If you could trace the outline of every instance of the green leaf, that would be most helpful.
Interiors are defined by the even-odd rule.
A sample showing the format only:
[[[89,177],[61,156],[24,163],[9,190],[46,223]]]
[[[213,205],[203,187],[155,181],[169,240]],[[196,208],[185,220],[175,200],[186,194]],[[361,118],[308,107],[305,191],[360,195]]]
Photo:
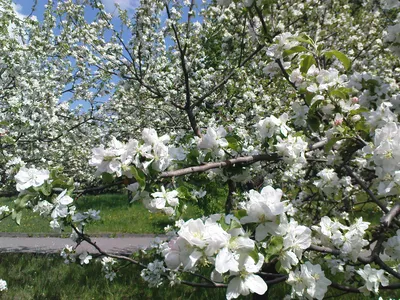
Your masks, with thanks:
[[[324,148],[325,152],[329,152],[333,147],[336,143],[337,142],[343,138],[339,137],[333,137],[335,138],[331,138],[327,143]]]
[[[17,198],[14,202],[15,204],[15,210],[18,211],[19,211],[25,208],[27,203],[33,198],[34,198],[34,195],[32,194],[26,194],[22,196]]]
[[[208,152],[205,157],[204,160],[206,162],[207,162],[211,161],[212,157],[212,153],[210,152]]]
[[[219,222],[221,226],[224,231],[228,231],[229,229],[229,225],[225,223],[225,217],[223,214],[220,219],[220,222]]]
[[[22,213],[23,212],[19,211],[18,212],[14,210],[12,213],[12,216],[11,216],[14,221],[15,219],[16,224],[20,225],[21,217],[22,217]]]
[[[320,99],[315,101],[314,101],[311,106],[309,110],[309,111],[313,113],[314,112],[316,111],[318,107],[323,101],[324,100]]]
[[[307,91],[304,93],[305,97],[305,101],[308,106],[312,105],[311,104],[311,102],[315,95],[315,93],[312,93]]]
[[[293,47],[289,49],[283,51],[283,57],[288,56],[295,53],[308,52],[308,49],[302,46],[297,46]]]
[[[329,59],[333,57],[331,56],[334,56],[342,63],[346,70],[349,70],[351,66],[351,61],[346,55],[339,51],[335,50],[331,50],[324,53],[324,55]]]
[[[298,36],[293,38],[294,40],[298,40],[297,41],[306,43],[310,45],[315,45],[315,43],[312,38],[308,36],[308,35],[304,33]]]
[[[266,249],[266,257],[270,258],[271,256],[279,254],[283,247],[283,238],[279,236],[273,236],[270,240]]]
[[[256,265],[258,263],[259,259],[258,252],[256,248],[254,248],[249,254],[250,257],[253,258],[253,259]]]
[[[369,134],[370,133],[370,129],[369,124],[368,126],[365,122],[365,119],[362,119],[355,124],[355,129],[358,131],[362,131]]]
[[[281,261],[278,260],[276,264],[275,265],[275,270],[280,274],[287,274],[287,270],[285,270],[282,266]]]
[[[239,219],[243,218],[243,217],[247,216],[247,211],[243,209],[235,211],[235,214],[234,215]]]
[[[137,167],[132,166],[131,169],[132,174],[142,188],[143,187],[146,185],[146,178],[144,172],[142,170],[135,168]]]
[[[346,94],[346,93],[339,89],[334,89],[336,90],[331,90],[329,93],[332,97],[336,97],[341,99],[346,100],[349,98],[348,94]]]
[[[230,226],[230,230],[238,228],[242,228],[242,226],[239,221],[235,220],[237,219],[232,219],[231,222]]]
[[[235,137],[231,136],[227,136],[225,137],[228,142],[228,147],[233,150],[238,151],[240,151],[240,146],[238,141]]]
[[[181,186],[176,189],[178,192],[178,197],[184,199],[188,199],[192,198],[188,188],[184,186]]]
[[[349,116],[351,116],[367,112],[369,112],[369,109],[365,107],[361,107],[355,110],[351,110],[349,114]]]
[[[113,175],[109,173],[102,173],[102,180],[106,183],[112,183],[114,179]]]
[[[46,181],[42,185],[38,187],[34,187],[33,189],[38,192],[40,192],[45,196],[50,196],[52,192],[52,184],[51,184]]]
[[[317,132],[319,130],[320,122],[318,118],[312,115],[308,115],[307,122],[312,130],[315,132]]]
[[[305,55],[302,60],[300,64],[300,71],[303,73],[307,73],[307,72],[312,65],[316,63],[315,59],[314,59],[313,55]]]

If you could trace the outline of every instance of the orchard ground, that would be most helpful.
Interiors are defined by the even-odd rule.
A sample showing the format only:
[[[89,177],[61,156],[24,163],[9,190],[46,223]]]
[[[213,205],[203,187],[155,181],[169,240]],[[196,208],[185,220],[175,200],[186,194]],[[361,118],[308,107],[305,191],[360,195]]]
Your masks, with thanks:
[[[109,194],[105,195],[101,195],[85,196],[78,199],[75,204],[79,210],[86,210],[90,208],[100,211],[101,220],[87,226],[88,233],[104,236],[113,236],[117,234],[131,233],[134,234],[160,234],[164,233],[164,227],[171,223],[167,216],[160,213],[150,214],[141,202],[135,202],[130,205],[126,194]],[[0,230],[0,236],[2,232],[13,233],[26,233],[32,236],[36,236],[44,234],[60,236],[60,234],[54,232],[49,225],[50,219],[40,218],[31,211],[25,211],[19,227],[11,218],[3,220]],[[189,205],[184,218],[198,217],[202,216],[202,211],[197,207]],[[0,198],[0,205],[9,205],[13,201],[9,198]],[[69,237],[70,231],[60,232],[62,236]]]
[[[140,276],[140,268],[136,266],[121,267],[116,278],[111,283],[101,275],[101,263],[92,263],[84,267],[76,264],[68,265],[63,264],[62,259],[57,255],[29,254],[0,254],[0,278],[6,278],[9,285],[8,291],[0,295],[0,299],[18,299],[22,300],[29,299],[150,299],[202,300],[211,299],[219,300],[225,299],[225,289],[209,289],[193,288],[181,285],[171,287],[166,283],[159,288],[149,288]],[[378,299],[378,297],[372,298],[356,294],[345,294],[331,289],[326,296],[335,299],[357,300]],[[290,292],[290,286],[279,284],[270,288],[270,299],[281,299]],[[381,294],[382,299],[398,299],[400,295],[397,291],[386,291]],[[242,296],[238,299],[252,299],[252,296]]]
[[[115,280],[111,283],[102,276],[95,276],[101,273],[101,263],[96,263],[83,267],[77,264],[65,265],[61,257],[53,251],[46,253],[0,253],[0,278],[7,278],[9,285],[9,290],[1,295],[0,299],[123,299],[225,299],[225,289],[209,289],[193,288],[185,286],[170,286],[166,284],[160,288],[150,288],[140,277],[140,268],[136,266],[121,267]],[[146,233],[163,233],[163,228],[170,223],[167,216],[160,214],[149,214],[145,208],[139,203],[129,204],[125,194],[109,194],[103,195],[85,196],[76,201],[76,205],[81,209],[92,207],[101,211],[101,216],[108,216],[95,224],[90,224],[87,230],[97,236],[107,236],[111,238],[121,236],[126,238],[138,236],[143,238]],[[10,219],[3,220],[0,235],[19,236],[26,239],[30,237],[60,235],[51,230],[48,219],[37,218],[31,211],[27,211],[19,227]],[[290,287],[281,284],[271,287],[269,296],[273,299],[281,299],[290,292]],[[373,298],[355,294],[343,294],[333,290],[328,295],[336,299],[361,300]],[[186,218],[201,216],[202,210],[193,206],[188,206]],[[387,299],[400,297],[399,293],[395,291],[387,291],[382,298]],[[0,199],[0,205],[9,203],[10,199]],[[252,296],[242,297],[238,299],[252,299]],[[68,236],[70,232],[65,232],[60,236]],[[58,282],[63,282],[61,289]],[[137,268],[133,273],[131,268]]]

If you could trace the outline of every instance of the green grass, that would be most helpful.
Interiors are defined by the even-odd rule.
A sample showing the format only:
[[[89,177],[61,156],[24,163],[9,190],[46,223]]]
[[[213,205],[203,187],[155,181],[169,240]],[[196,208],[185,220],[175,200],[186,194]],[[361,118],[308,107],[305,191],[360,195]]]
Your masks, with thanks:
[[[137,202],[129,204],[126,195],[118,194],[106,195],[87,196],[79,198],[75,203],[78,210],[84,211],[92,208],[100,211],[101,220],[87,226],[87,233],[97,234],[104,233],[109,233],[113,234],[120,233],[132,233],[139,234],[152,233],[159,234],[164,232],[164,227],[171,223],[167,216],[160,213],[153,214],[148,212],[141,202]],[[49,226],[50,219],[41,217],[33,212],[27,210],[23,212],[20,226],[16,225],[14,221],[10,218],[3,220],[0,225],[0,232],[21,233],[26,233],[30,234],[39,233],[55,233]],[[189,206],[185,218],[198,217],[202,215],[201,211],[194,206]],[[2,198],[0,201],[0,206],[5,205],[10,205],[11,200]],[[66,233],[70,234],[70,229]]]
[[[179,285],[172,287],[165,285],[157,289],[150,289],[140,276],[140,268],[133,266],[129,266],[120,270],[117,278],[110,282],[104,278],[100,263],[91,263],[87,266],[83,267],[77,264],[65,265],[58,256],[31,254],[0,254],[0,277],[8,282],[8,291],[0,294],[0,299],[16,299],[20,300],[31,299],[125,299],[186,299],[200,300],[213,299],[225,299],[225,290],[191,288],[186,286]]]
[[[55,255],[29,254],[0,254],[0,277],[8,282],[8,291],[0,293],[0,300],[16,299],[20,300],[31,299],[119,299],[139,299],[144,300],[149,299],[197,300],[214,300],[225,299],[226,289],[214,289],[194,288],[182,285],[178,285],[171,287],[166,283],[159,288],[149,288],[140,276],[140,268],[130,265],[119,270],[116,278],[111,282],[105,279],[100,264],[92,261],[89,265],[83,267],[77,264],[65,265],[59,256]],[[377,300],[379,296],[366,297],[360,294],[348,294],[344,295],[339,291],[330,289],[326,295],[328,299],[362,300],[373,299]],[[276,300],[282,299],[286,294],[290,293],[291,287],[283,283],[269,287],[269,299]],[[399,299],[399,291],[387,291],[381,295],[383,299]],[[252,296],[238,298],[248,300],[252,299]]]

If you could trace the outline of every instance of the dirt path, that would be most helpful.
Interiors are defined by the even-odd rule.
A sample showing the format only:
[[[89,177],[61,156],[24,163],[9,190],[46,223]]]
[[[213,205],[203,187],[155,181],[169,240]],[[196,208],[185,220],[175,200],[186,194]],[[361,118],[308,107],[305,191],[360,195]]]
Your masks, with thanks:
[[[51,237],[4,237],[0,237],[0,253],[8,252],[19,253],[58,253],[67,245],[74,245],[71,239],[67,238]],[[135,236],[131,235],[127,237],[117,237],[113,238],[105,237],[94,237],[92,240],[96,242],[99,247],[103,250],[110,253],[129,254],[138,250],[143,249],[148,247],[154,239],[154,236],[145,236],[141,235]],[[85,250],[91,253],[97,253],[96,249],[91,245],[85,242],[78,246],[77,251],[80,252]]]

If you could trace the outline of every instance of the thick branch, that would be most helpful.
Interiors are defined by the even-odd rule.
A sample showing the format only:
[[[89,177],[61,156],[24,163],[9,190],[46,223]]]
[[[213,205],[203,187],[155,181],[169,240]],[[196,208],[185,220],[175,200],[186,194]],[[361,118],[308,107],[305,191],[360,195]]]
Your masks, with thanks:
[[[359,289],[358,288],[341,285],[335,282],[332,282],[330,286],[336,289],[349,292],[356,293],[360,293]],[[397,283],[386,286],[380,286],[379,289],[384,290],[388,290],[399,289],[400,287],[400,283]]]
[[[161,178],[180,176],[185,175],[202,172],[212,169],[227,167],[232,166],[236,164],[253,163],[260,161],[278,161],[282,159],[282,158],[275,154],[264,154],[262,155],[257,155],[241,157],[230,159],[220,162],[207,163],[207,164],[199,166],[195,166],[178,170],[172,171],[163,172],[158,176]]]
[[[232,166],[236,164],[252,164],[259,161],[272,161],[274,162],[281,161],[283,158],[275,153],[270,154],[265,154],[246,156],[234,158],[219,162],[207,163],[203,165],[190,167],[173,171],[168,171],[160,173],[159,178],[164,178],[177,176],[181,176],[190,174],[204,172],[211,169],[221,168],[228,167]],[[323,162],[327,163],[325,159],[321,159],[307,158],[307,161],[319,162]]]
[[[400,213],[400,203],[398,202],[397,202],[386,215],[382,217],[381,222],[385,227],[389,227],[394,218],[396,218]]]
[[[400,273],[397,272],[384,263],[379,256],[380,255],[376,255],[374,259],[375,262],[384,270],[388,273],[397,278],[400,279]]]

